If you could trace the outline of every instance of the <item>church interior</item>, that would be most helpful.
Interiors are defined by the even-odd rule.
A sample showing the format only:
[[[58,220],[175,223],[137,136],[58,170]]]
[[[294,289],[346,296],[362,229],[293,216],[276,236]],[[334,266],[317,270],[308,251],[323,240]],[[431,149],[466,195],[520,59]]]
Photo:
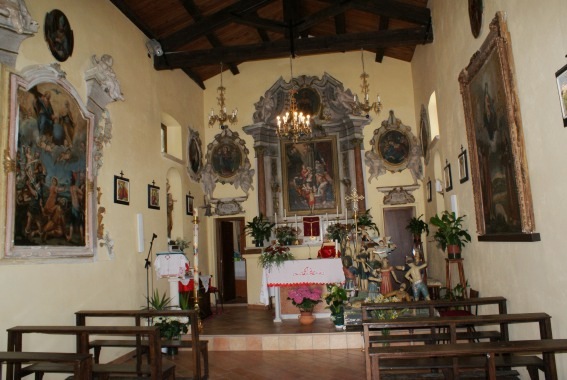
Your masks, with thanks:
[[[509,315],[545,313],[547,325],[509,323],[508,339],[520,342],[556,338],[555,358],[543,355],[545,378],[567,378],[567,322],[563,243],[554,237],[566,208],[559,199],[567,169],[557,157],[565,150],[560,134],[567,131],[567,1],[490,0],[264,1],[0,0],[0,141],[4,162],[0,190],[0,286],[4,289],[0,311],[0,342],[9,341],[12,326],[75,325],[77,310],[140,310],[162,293],[178,305],[196,303],[201,316],[200,335],[211,354],[209,379],[222,370],[213,353],[309,350],[356,350],[357,376],[370,376],[366,328],[349,328],[349,317],[362,321],[365,311],[345,312],[346,328],[336,329],[325,297],[330,284],[339,283],[357,307],[405,287],[407,297],[425,305],[460,290],[463,299],[504,297]],[[297,328],[299,311],[290,285],[314,284],[320,298],[312,327]],[[468,238],[454,257],[438,239],[442,215],[455,215]],[[36,351],[75,352],[75,342],[68,337],[35,335],[24,342]],[[293,260],[266,267],[265,250],[278,249],[293,255]],[[423,220],[429,228],[416,241],[408,224],[412,220]],[[268,334],[261,339],[229,338],[231,327],[243,334]],[[103,359],[133,351],[120,347],[102,351]],[[252,228],[255,221],[264,221],[270,227],[264,238]],[[480,304],[474,314],[492,314],[495,305]],[[517,369],[519,378],[535,378],[527,366]],[[194,284],[200,281],[203,292],[197,303]]]

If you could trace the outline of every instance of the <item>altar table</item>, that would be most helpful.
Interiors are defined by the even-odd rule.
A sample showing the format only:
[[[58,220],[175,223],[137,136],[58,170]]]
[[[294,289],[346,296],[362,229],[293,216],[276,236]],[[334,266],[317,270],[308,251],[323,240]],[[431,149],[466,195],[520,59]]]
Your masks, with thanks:
[[[281,316],[280,295],[279,288],[283,286],[294,286],[339,283],[344,284],[345,280],[341,258],[328,259],[292,260],[283,262],[280,266],[274,266],[269,270],[263,269],[262,286],[260,293],[260,301],[265,305],[269,305],[271,295],[275,296],[275,315],[274,322],[282,322]]]

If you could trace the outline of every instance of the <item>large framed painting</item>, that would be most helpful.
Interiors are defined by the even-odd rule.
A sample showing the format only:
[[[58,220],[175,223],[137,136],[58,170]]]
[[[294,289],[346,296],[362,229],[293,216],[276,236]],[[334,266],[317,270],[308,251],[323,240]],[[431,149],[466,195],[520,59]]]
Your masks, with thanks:
[[[564,127],[567,127],[567,65],[566,65],[556,72],[556,80],[557,86],[559,93],[560,104],[562,113]]]
[[[283,205],[287,215],[320,215],[324,213],[336,213],[340,194],[337,157],[337,145],[335,136],[324,137],[303,142],[281,141],[281,147],[283,183]]]
[[[92,166],[93,117],[82,103],[76,91],[64,78],[58,68],[48,66],[31,69],[21,75],[11,74],[10,85],[10,123],[5,161],[13,164],[5,166],[7,170],[5,258],[53,258],[87,256],[93,256],[94,219],[92,191],[93,187]]]
[[[194,182],[199,182],[203,165],[202,143],[199,136],[199,132],[192,129],[188,128],[187,159],[188,164],[187,169],[189,176]]]
[[[499,12],[490,25],[490,31],[480,50],[473,55],[469,64],[461,73],[459,77],[464,108],[467,133],[470,151],[470,165],[473,188],[480,189],[474,193],[477,228],[479,241],[532,241],[539,240],[539,234],[534,233],[535,225],[527,162],[524,145],[521,116],[514,76],[510,36],[502,13]]]

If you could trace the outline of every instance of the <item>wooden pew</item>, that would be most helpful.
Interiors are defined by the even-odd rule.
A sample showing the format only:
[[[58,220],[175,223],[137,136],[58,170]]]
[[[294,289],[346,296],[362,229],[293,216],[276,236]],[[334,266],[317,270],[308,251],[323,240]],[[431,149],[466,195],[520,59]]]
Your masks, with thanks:
[[[498,314],[507,314],[507,299],[503,297],[481,297],[459,300],[441,300],[419,301],[401,302],[379,303],[362,303],[362,319],[368,319],[373,317],[369,314],[375,310],[396,308],[397,309],[428,309],[431,317],[436,316],[436,309],[460,307],[470,307],[490,305],[498,305]]]
[[[88,318],[129,318],[133,319],[136,326],[140,326],[142,319],[161,317],[185,317],[189,319],[191,327],[191,340],[161,340],[162,347],[191,348],[193,353],[193,373],[194,379],[208,378],[209,373],[208,360],[208,340],[200,340],[199,333],[198,319],[194,310],[154,310],[142,309],[140,310],[82,310],[75,313],[77,326],[85,326]],[[136,340],[102,340],[98,339],[89,342],[90,347],[94,349],[95,364],[99,358],[100,352],[103,347],[137,347],[137,357],[140,357],[141,349],[145,348],[147,342]],[[201,375],[201,365],[199,352],[203,358],[204,375]]]
[[[474,357],[483,357],[487,378],[493,380],[497,378],[497,360],[506,354],[523,355],[543,354],[543,356],[552,356],[556,353],[567,352],[567,339],[543,339],[539,340],[524,340],[504,342],[493,342],[449,344],[436,345],[434,349],[430,346],[404,346],[402,350],[398,347],[376,347],[370,348],[370,355],[372,359],[372,372],[371,379],[380,379],[381,360],[388,359],[395,359],[407,362],[417,359],[424,359]],[[555,365],[549,367],[546,363],[544,372],[546,380],[558,380]],[[458,378],[460,371],[458,360],[452,362],[453,377]]]
[[[37,352],[0,352],[0,380],[2,377],[2,363],[6,363],[10,365],[32,363],[45,363],[70,364],[73,369],[73,374],[75,379],[84,380],[88,380],[92,379],[92,356],[89,354],[67,353]],[[11,379],[8,375],[6,379]]]
[[[93,375],[101,374],[106,376],[114,370],[120,373],[138,373],[150,375],[152,380],[160,380],[164,378],[175,379],[175,365],[168,364],[162,367],[160,334],[158,327],[122,326],[17,326],[8,329],[8,351],[20,353],[23,349],[23,335],[31,334],[74,335],[76,339],[77,353],[88,354],[90,335],[97,335],[131,336],[139,338],[146,337],[149,343],[148,348],[149,366],[143,368],[136,366],[131,366],[127,370],[124,365],[119,368],[110,364],[103,364],[93,365]],[[41,373],[46,372],[69,373],[74,372],[70,366],[63,364],[36,364],[23,368],[20,363],[7,365],[7,379],[18,379],[32,372]]]
[[[413,331],[423,329],[430,329],[432,336],[431,341],[438,341],[435,335],[438,328],[448,328],[450,344],[457,344],[457,327],[465,325],[481,326],[500,325],[500,341],[505,342],[509,340],[508,331],[508,325],[512,323],[539,323],[540,339],[552,339],[551,318],[547,313],[526,313],[524,314],[504,314],[473,316],[440,317],[411,318],[401,318],[389,320],[369,319],[363,321],[366,362],[367,379],[371,380],[372,376],[373,344],[380,343],[388,343],[390,341],[381,339],[382,329],[401,329]],[[555,371],[555,360],[553,354],[544,353],[544,367],[546,374]],[[428,346],[424,350],[435,351],[443,345]],[[407,361],[407,368],[412,369],[412,361]],[[406,345],[402,348],[396,347],[400,351],[405,351]]]

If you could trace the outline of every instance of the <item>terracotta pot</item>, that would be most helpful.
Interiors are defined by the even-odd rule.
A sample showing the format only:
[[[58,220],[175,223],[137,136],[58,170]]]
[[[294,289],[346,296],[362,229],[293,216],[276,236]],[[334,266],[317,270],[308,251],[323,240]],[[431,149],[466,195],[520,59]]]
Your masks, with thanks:
[[[459,246],[457,245],[448,245],[447,248],[448,258],[451,259],[460,259],[461,257],[461,250]]]
[[[310,325],[314,322],[316,318],[312,315],[312,311],[300,311],[300,316],[298,317],[299,319],[300,324],[305,325]]]

